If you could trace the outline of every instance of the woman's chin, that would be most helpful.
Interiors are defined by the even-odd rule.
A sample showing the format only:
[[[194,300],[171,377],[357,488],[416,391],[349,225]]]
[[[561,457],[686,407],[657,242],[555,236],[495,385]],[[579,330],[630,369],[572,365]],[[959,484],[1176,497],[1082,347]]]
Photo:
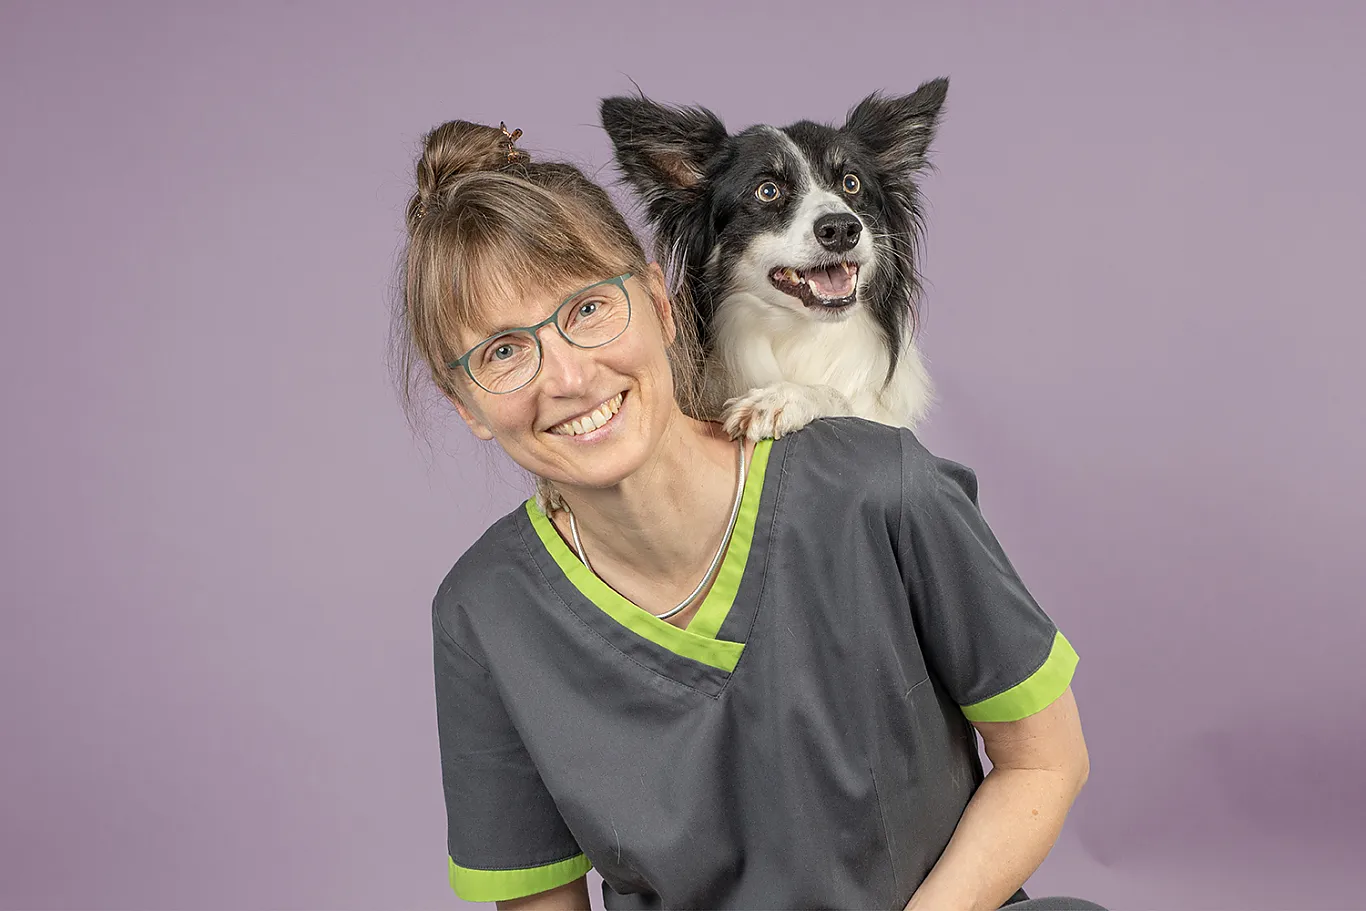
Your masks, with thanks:
[[[585,492],[605,490],[618,486],[635,473],[647,460],[644,448],[635,446],[631,439],[622,439],[618,445],[594,447],[590,452],[567,454],[555,459],[552,467],[547,465],[547,471],[537,472],[564,491]]]

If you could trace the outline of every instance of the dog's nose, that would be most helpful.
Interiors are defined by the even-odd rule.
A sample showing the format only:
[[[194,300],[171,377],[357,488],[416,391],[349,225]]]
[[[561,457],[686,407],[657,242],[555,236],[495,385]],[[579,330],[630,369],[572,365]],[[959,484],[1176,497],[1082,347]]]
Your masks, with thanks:
[[[814,225],[814,234],[821,246],[832,252],[841,253],[852,249],[858,242],[861,234],[862,226],[858,217],[851,213],[829,213],[817,219]]]

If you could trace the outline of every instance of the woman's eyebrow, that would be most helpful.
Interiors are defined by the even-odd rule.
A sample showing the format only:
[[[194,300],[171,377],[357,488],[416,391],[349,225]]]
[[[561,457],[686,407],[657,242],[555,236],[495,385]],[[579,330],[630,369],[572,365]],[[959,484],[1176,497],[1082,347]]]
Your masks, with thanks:
[[[504,307],[488,306],[487,302],[482,306],[478,307],[479,316],[470,322],[469,329],[480,340],[485,340],[490,337],[515,329],[525,328],[525,324],[514,320],[498,318],[498,313]]]
[[[494,324],[486,324],[482,329],[481,340],[485,340],[491,337],[499,335],[513,330],[526,328],[526,327],[509,323],[496,323]]]
[[[528,324],[503,321],[483,320],[471,321],[470,328],[480,341],[484,341],[492,337],[509,331],[529,328]],[[546,311],[545,315],[533,321],[539,322],[564,303],[580,294],[596,288],[605,282],[596,282],[583,287],[570,287],[561,293],[543,292],[546,296],[554,301],[552,309]],[[478,308],[486,312],[490,308],[482,307]]]

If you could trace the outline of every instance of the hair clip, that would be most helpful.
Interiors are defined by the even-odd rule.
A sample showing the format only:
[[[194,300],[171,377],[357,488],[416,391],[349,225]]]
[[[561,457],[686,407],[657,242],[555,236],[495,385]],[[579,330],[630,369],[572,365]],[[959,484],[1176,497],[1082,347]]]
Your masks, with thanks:
[[[509,132],[506,126],[505,122],[500,122],[500,129],[507,142],[507,162],[510,163],[521,156],[521,152],[512,146],[523,134],[523,130],[519,129]]]

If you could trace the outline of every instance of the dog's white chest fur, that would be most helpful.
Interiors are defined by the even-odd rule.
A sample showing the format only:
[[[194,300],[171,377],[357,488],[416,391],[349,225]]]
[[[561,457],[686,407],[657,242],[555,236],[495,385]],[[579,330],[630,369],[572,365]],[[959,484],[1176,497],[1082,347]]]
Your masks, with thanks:
[[[787,423],[799,426],[815,416],[837,414],[853,415],[896,426],[914,427],[933,400],[928,374],[917,346],[908,338],[903,341],[895,370],[888,380],[888,347],[882,331],[867,309],[860,306],[843,321],[817,321],[788,309],[774,307],[749,292],[736,292],[719,305],[712,328],[714,347],[707,364],[706,401],[712,413],[720,413],[726,400],[744,398],[731,408],[789,411],[788,418],[771,417],[779,434]]]

